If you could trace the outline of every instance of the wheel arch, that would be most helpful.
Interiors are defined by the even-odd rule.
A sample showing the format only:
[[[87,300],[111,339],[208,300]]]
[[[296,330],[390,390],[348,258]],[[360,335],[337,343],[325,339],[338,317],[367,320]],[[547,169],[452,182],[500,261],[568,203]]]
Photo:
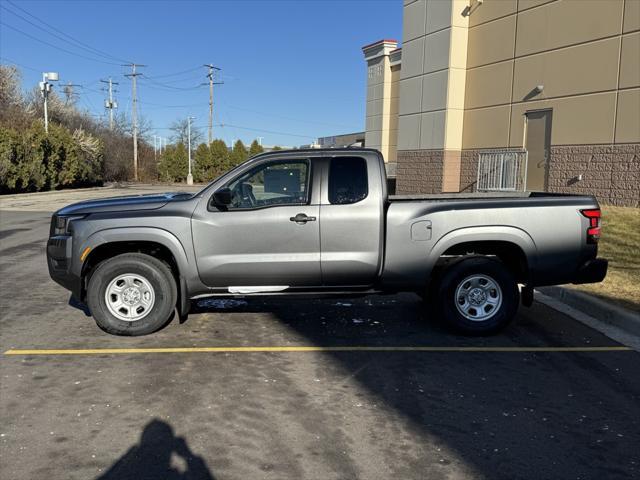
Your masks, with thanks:
[[[449,259],[475,255],[494,256],[501,260],[516,277],[520,283],[528,283],[535,268],[537,256],[537,249],[533,240],[525,231],[512,227],[471,227],[453,231],[439,239],[434,246],[431,254],[436,263],[435,268],[447,263]]]
[[[168,264],[174,277],[178,291],[178,304],[181,314],[185,314],[184,310],[188,304],[188,296],[184,274],[188,267],[188,258],[183,246],[174,235],[164,230],[155,228],[120,228],[106,230],[95,233],[89,237],[83,250],[90,249],[86,257],[82,261],[80,268],[82,302],[86,297],[86,290],[91,274],[102,261],[124,253],[141,253],[150,255],[163,261]]]

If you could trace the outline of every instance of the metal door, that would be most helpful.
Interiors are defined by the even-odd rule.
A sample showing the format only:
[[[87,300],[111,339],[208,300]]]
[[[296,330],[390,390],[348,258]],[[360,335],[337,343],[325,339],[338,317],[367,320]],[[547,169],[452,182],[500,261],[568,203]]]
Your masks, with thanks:
[[[541,110],[537,111],[531,111],[526,113],[526,138],[525,147],[528,152],[526,184],[526,190],[535,191],[546,191],[548,187],[548,168],[550,155],[552,110]]]

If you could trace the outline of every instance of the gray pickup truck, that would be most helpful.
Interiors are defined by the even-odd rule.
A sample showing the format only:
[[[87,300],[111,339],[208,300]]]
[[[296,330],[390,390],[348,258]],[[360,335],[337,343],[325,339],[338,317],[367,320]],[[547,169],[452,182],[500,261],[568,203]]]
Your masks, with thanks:
[[[485,334],[497,331],[513,320],[520,302],[531,305],[534,286],[601,282],[606,274],[607,260],[596,258],[600,224],[600,208],[594,197],[543,193],[451,194],[416,196],[388,196],[383,156],[373,149],[350,149],[276,151],[256,156],[213,181],[197,194],[174,193],[111,198],[77,203],[57,211],[52,217],[47,249],[50,277],[72,292],[71,303],[86,309],[105,332],[122,335],[144,335],[162,328],[176,313],[184,319],[194,299],[211,296],[367,294],[409,291],[419,293],[438,316],[457,330],[469,334]]]

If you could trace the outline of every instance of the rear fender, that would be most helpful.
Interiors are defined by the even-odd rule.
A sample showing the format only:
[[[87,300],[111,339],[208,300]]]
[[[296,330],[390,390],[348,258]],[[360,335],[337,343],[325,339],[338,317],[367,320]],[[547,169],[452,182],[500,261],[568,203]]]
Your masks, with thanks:
[[[527,232],[519,228],[506,226],[479,226],[477,227],[468,227],[454,230],[441,237],[434,245],[429,255],[430,271],[446,251],[455,246],[463,243],[476,242],[486,242],[495,241],[512,243],[517,246],[523,251],[526,258],[529,272],[535,271],[537,263],[538,253],[535,242]]]

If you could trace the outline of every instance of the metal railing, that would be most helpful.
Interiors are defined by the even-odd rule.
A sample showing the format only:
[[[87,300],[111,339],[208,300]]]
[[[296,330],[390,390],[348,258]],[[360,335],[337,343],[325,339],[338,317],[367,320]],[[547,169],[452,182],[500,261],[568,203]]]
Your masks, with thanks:
[[[524,191],[526,188],[527,156],[527,151],[523,150],[502,150],[498,151],[479,152],[476,191]]]

